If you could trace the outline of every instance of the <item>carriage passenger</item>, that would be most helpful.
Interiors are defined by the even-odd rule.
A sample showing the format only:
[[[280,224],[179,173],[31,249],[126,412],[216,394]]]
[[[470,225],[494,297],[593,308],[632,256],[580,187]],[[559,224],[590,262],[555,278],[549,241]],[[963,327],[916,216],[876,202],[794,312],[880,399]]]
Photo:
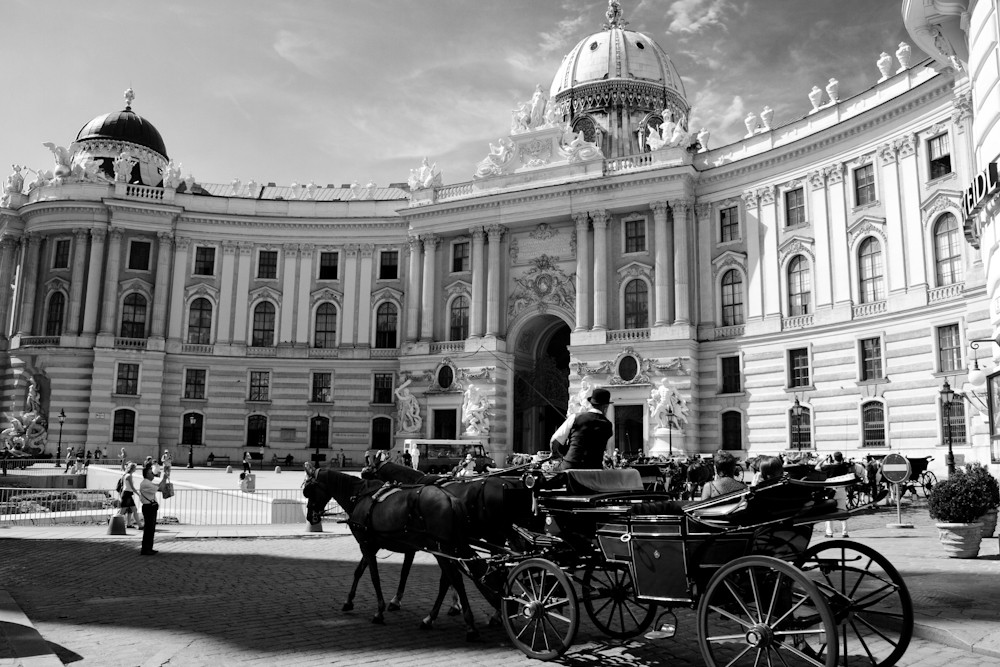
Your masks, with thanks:
[[[827,458],[816,465],[816,470],[824,472],[828,478],[835,477],[846,474],[851,470],[850,466],[844,461],[843,455],[840,451],[836,451],[832,456],[827,456]],[[840,508],[845,508],[847,504],[847,487],[842,485],[836,488],[835,500]],[[847,520],[841,521],[841,537],[845,538],[849,537],[847,526]],[[829,538],[833,537],[832,525],[832,521],[826,521],[825,536]]]
[[[716,474],[714,479],[703,487],[700,499],[706,499],[745,489],[746,485],[742,482],[735,479],[736,463],[735,457],[729,451],[719,450],[713,456]]]

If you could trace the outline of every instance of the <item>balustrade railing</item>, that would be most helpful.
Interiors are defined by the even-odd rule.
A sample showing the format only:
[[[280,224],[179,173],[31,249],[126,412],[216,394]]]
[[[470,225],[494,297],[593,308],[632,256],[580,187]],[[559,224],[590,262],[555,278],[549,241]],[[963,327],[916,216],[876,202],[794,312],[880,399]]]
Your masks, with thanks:
[[[431,342],[429,350],[431,354],[463,352],[465,348],[465,344],[464,340],[461,341]]]
[[[312,358],[337,358],[339,355],[339,350],[336,348],[309,348],[308,356]]]
[[[886,301],[878,301],[876,302],[868,303],[857,305],[853,307],[853,317],[856,318],[865,317],[885,313],[887,310],[887,306]]]
[[[742,336],[745,330],[745,325],[733,325],[735,326],[719,327],[715,328],[715,339],[721,339]]]
[[[397,358],[399,355],[399,350],[396,348],[370,348],[370,358]]]
[[[254,357],[275,357],[277,352],[275,347],[249,346],[246,348],[247,356]]]
[[[933,303],[958,298],[961,294],[964,287],[964,283],[957,283],[929,290],[928,295],[928,302]]]
[[[813,315],[803,315],[783,318],[782,325],[783,330],[802,328],[813,325]]]
[[[214,345],[210,344],[182,344],[182,353],[211,355],[214,351]]]
[[[625,342],[641,340],[648,340],[650,337],[650,330],[647,328],[639,329],[609,330],[607,333],[607,342]]]
[[[126,338],[116,337],[114,343],[116,348],[121,349],[145,349],[147,344],[146,338]]]
[[[127,197],[146,200],[161,201],[164,199],[164,189],[159,187],[147,186],[135,184],[127,184],[125,187],[125,193]]]
[[[58,346],[60,341],[60,336],[22,336],[20,339],[20,347],[35,346]]]

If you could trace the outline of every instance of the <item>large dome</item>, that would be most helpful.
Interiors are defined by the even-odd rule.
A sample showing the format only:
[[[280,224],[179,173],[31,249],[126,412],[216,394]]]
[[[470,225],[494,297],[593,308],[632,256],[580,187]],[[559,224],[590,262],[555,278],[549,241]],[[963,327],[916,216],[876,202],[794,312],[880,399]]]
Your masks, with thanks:
[[[128,104],[124,110],[103,115],[95,118],[82,127],[75,141],[96,140],[105,140],[126,142],[147,148],[157,153],[165,159],[169,159],[167,153],[164,142],[158,130],[148,121],[131,110],[131,100],[128,95],[126,97]]]

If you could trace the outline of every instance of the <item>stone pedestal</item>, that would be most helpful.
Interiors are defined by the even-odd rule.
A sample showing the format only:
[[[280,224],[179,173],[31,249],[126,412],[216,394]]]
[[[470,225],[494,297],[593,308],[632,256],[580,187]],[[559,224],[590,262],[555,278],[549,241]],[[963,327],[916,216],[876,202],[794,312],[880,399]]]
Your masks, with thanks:
[[[648,454],[650,456],[671,456],[671,450],[673,456],[684,456],[688,454],[685,447],[685,439],[683,431],[675,428],[657,427],[652,431],[651,444]]]

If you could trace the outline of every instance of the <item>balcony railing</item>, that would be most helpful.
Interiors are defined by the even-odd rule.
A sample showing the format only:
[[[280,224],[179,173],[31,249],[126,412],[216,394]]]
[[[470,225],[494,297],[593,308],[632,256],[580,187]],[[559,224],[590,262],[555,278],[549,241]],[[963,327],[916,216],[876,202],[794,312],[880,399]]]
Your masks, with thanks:
[[[853,317],[858,318],[871,316],[884,313],[887,311],[887,306],[886,301],[878,301],[876,302],[868,303],[857,305],[853,307]]]
[[[164,199],[164,189],[159,187],[146,186],[135,184],[127,184],[125,187],[125,193],[127,197],[146,200],[161,201]]]
[[[399,354],[399,350],[396,348],[372,348],[370,351],[370,358],[380,358],[385,359],[398,358]]]
[[[430,343],[430,354],[450,353],[463,352],[465,348],[465,342],[464,341],[457,341],[435,342]]]
[[[60,341],[60,336],[23,336],[20,340],[20,347],[37,346],[58,346]]]
[[[275,357],[277,354],[277,348],[272,346],[247,346],[247,356],[254,357]]]
[[[308,356],[312,358],[337,358],[339,355],[339,350],[336,348],[309,348]]]
[[[812,326],[813,322],[813,315],[809,314],[810,315],[792,316],[794,317],[783,318],[782,325],[783,330],[802,328]]]
[[[731,338],[744,335],[745,325],[733,325],[735,326],[719,327],[715,328],[715,339],[720,339]]]
[[[147,344],[146,338],[126,338],[116,337],[114,343],[115,348],[122,349],[145,349]]]
[[[964,287],[964,283],[957,283],[941,287],[932,289],[928,292],[928,302],[931,303],[954,299],[960,297]]]
[[[652,153],[643,153],[622,157],[609,159],[605,159],[604,164],[604,169],[606,174],[619,173],[636,169],[641,169],[649,167],[654,164],[654,157]]]
[[[214,350],[214,345],[210,344],[182,344],[182,353],[209,355],[213,354]]]
[[[650,330],[647,328],[639,328],[635,329],[609,330],[606,338],[608,343],[615,342],[624,342],[646,340],[650,339]]]

